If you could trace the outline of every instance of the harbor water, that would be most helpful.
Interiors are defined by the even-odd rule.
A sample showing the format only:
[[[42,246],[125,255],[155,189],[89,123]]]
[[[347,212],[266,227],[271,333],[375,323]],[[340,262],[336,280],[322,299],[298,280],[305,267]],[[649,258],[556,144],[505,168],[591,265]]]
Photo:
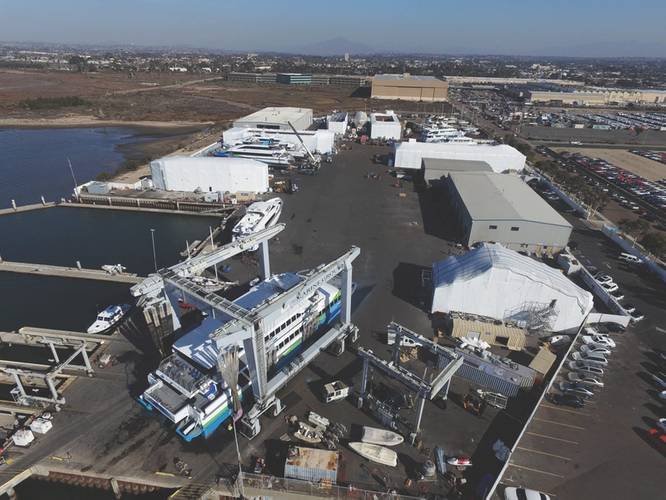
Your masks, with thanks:
[[[208,235],[210,227],[220,223],[218,219],[207,217],[60,207],[0,216],[0,256],[6,260],[74,266],[78,260],[83,267],[98,268],[104,264],[123,264],[129,272],[145,275],[154,270],[153,249],[153,235],[158,268],[180,261],[187,239],[191,243]],[[79,183],[95,177],[100,171],[114,171],[124,159],[117,146],[124,142],[136,140],[126,129],[44,129],[40,130],[0,130],[0,145],[4,156],[0,164],[0,205],[4,208],[13,197],[18,204],[35,203],[42,194],[49,200],[70,194],[73,183],[65,158],[70,157]],[[13,331],[23,326],[33,326],[84,331],[93,320],[97,312],[110,304],[130,302],[129,285],[78,279],[15,274],[1,272],[0,277],[0,331]],[[30,479],[17,488],[18,498],[52,498],[56,499],[111,498],[111,493]],[[15,346],[0,346],[2,357],[44,363],[42,358],[49,355],[41,350],[37,355],[34,348]],[[166,498],[166,492],[159,492],[130,498]],[[0,387],[4,399],[8,387]]]

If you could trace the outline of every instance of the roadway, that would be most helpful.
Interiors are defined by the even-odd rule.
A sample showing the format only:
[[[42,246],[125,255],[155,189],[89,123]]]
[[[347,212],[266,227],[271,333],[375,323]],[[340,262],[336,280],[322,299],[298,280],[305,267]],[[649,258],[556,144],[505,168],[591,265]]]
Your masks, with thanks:
[[[586,222],[567,214],[563,214],[574,226],[572,239],[577,245],[574,254],[587,266],[593,266],[612,276],[625,296],[623,303],[632,303],[645,314],[645,319],[622,333],[611,333],[617,346],[609,360],[603,379],[605,385],[584,408],[578,409],[558,406],[546,401],[541,404],[512,457],[503,479],[504,486],[525,486],[546,492],[557,498],[576,499],[599,498],[659,498],[663,492],[659,479],[663,473],[664,457],[647,436],[647,429],[655,425],[655,419],[666,415],[666,411],[647,372],[655,367],[657,349],[666,350],[666,331],[661,327],[666,319],[666,285],[651,274],[622,264],[616,258],[621,250],[598,230],[588,227]],[[569,370],[562,369],[564,377]]]

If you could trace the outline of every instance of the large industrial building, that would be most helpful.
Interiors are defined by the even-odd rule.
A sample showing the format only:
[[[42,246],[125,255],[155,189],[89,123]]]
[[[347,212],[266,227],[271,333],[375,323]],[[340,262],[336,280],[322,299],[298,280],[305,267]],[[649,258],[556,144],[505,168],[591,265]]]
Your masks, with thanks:
[[[584,320],[593,307],[593,295],[579,287],[556,269],[497,244],[485,244],[460,256],[452,256],[433,265],[433,290],[432,313],[457,312],[478,315],[516,323],[520,327],[537,330],[566,331],[576,329]]]
[[[298,130],[303,130],[307,129],[311,126],[313,119],[313,114],[312,109],[307,108],[285,107],[267,107],[241,118],[232,123],[234,127],[247,128],[254,128],[280,130],[291,130],[289,122]]]
[[[385,113],[371,113],[370,118],[370,139],[387,139],[399,141],[402,135],[402,130],[399,118],[395,113],[388,111]]]
[[[264,163],[254,160],[241,158],[193,157],[166,157],[153,161],[150,165],[153,182],[156,189],[170,191],[237,193],[263,193],[269,191],[269,183],[268,166]]]
[[[448,83],[442,80],[432,76],[417,76],[406,74],[380,74],[374,76],[372,80],[371,93],[371,98],[376,99],[384,99],[431,102],[439,102],[448,101]]]
[[[532,252],[538,254],[553,254],[563,249],[567,244],[571,233],[572,227],[564,218],[530,188],[520,177],[509,174],[485,173],[454,173],[449,174],[448,183],[450,201],[454,208],[463,234],[463,242],[469,246],[479,242],[496,242],[516,251]]]
[[[530,91],[528,97],[530,102],[535,103],[545,103],[588,106],[597,106],[617,104],[621,105],[628,104],[666,104],[666,90],[620,89],[593,88],[593,89],[569,92],[563,91],[559,92],[551,91]]]
[[[478,144],[434,143],[418,142],[411,139],[409,141],[396,144],[395,149],[395,168],[421,170],[423,158],[434,158],[450,160],[465,160],[486,162],[494,172],[517,171],[523,171],[526,157],[513,147],[506,145]]]

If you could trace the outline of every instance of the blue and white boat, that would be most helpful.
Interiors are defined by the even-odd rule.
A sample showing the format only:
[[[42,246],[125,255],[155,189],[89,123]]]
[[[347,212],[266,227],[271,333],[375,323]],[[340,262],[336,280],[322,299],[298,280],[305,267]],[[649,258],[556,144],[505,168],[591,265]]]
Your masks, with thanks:
[[[148,375],[149,386],[139,399],[146,408],[158,412],[176,425],[177,433],[188,442],[199,436],[208,437],[232,415],[231,388],[224,382],[217,369],[217,362],[220,353],[217,341],[211,338],[211,333],[225,324],[227,320],[209,315],[198,325],[183,335],[174,342],[171,355],[164,359],[156,370]],[[307,297],[292,302],[264,319],[266,360],[269,372],[279,369],[289,362],[302,348],[309,338],[322,333],[326,326],[335,320],[341,310],[341,295],[339,286],[330,282],[321,286]],[[295,272],[275,275],[253,287],[247,292],[233,302],[250,311],[259,307],[300,283],[304,278]],[[244,363],[244,352],[240,344],[240,364],[238,385],[234,388],[242,398],[251,387],[247,368]]]

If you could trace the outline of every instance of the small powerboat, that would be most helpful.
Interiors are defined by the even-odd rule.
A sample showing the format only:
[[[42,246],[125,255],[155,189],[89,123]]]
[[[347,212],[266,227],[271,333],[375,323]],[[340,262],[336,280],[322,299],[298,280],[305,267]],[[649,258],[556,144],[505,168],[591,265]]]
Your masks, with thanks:
[[[358,442],[349,443],[350,448],[363,457],[374,462],[393,467],[397,467],[397,453],[394,451],[385,447],[373,444]]]
[[[118,324],[129,310],[130,306],[126,304],[120,305],[113,305],[106,308],[97,315],[95,322],[90,325],[87,330],[87,333],[92,334],[96,334],[106,332]]]
[[[299,422],[299,429],[294,433],[294,437],[302,441],[312,444],[317,444],[321,442],[322,438],[321,434],[313,427],[305,422]]]
[[[362,442],[372,444],[383,446],[395,446],[401,444],[404,440],[403,436],[393,431],[373,427],[363,426]]]
[[[446,462],[450,465],[458,467],[467,467],[472,466],[472,462],[470,458],[468,457],[461,456],[457,457],[449,457]]]

